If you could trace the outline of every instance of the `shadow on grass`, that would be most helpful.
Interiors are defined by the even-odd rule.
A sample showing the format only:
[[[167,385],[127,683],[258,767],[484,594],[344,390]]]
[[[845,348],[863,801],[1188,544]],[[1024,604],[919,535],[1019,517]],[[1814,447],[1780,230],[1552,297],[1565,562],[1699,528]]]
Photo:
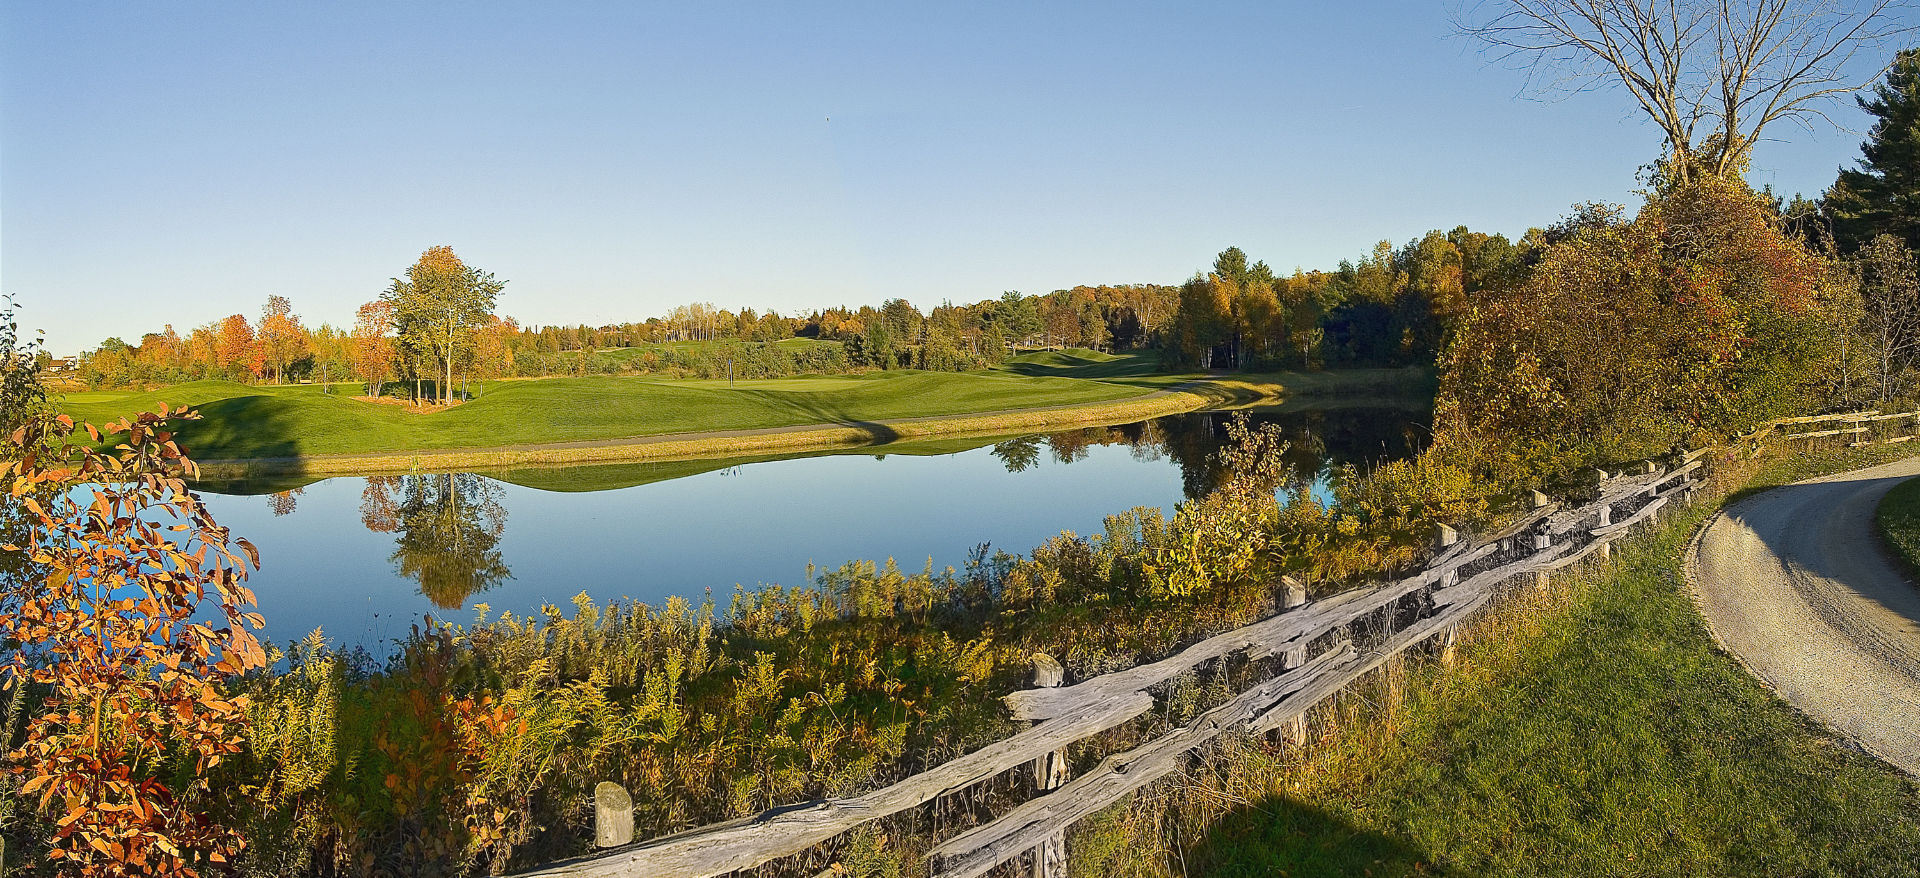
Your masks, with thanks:
[[[1424,852],[1406,840],[1359,827],[1336,815],[1286,797],[1273,797],[1240,809],[1216,821],[1204,839],[1185,853],[1185,864],[1191,874],[1222,878],[1263,878],[1285,876],[1292,878],[1345,878],[1351,876],[1459,875],[1463,873],[1441,870],[1432,864]]]
[[[1063,377],[1093,380],[1117,378],[1145,377],[1162,374],[1157,354],[1133,353],[1097,358],[1074,352],[1062,351],[1043,354],[1040,359],[1029,361],[1014,361],[1003,364],[1000,368],[1008,372],[1029,377]]]
[[[179,435],[187,453],[197,461],[233,457],[297,458],[303,455],[302,429],[291,416],[291,409],[285,401],[273,395],[251,395],[213,401],[195,407],[202,419],[181,425]]]

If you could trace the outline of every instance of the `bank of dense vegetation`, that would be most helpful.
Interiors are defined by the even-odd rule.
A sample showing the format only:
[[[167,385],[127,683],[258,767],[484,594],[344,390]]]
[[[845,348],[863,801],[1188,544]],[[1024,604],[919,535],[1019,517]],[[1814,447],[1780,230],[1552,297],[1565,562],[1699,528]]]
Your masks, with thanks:
[[[1282,279],[1233,250],[1169,297],[1159,344],[1174,362],[1245,367],[1434,359],[1439,375],[1434,443],[1420,458],[1338,477],[1328,504],[1286,485],[1274,434],[1240,429],[1223,455],[1218,489],[1177,508],[1115,514],[1099,535],[1063,535],[1022,556],[998,554],[940,572],[853,561],[802,587],[736,593],[725,606],[592,604],[418,630],[384,661],[308,641],[268,660],[246,635],[249,594],[138,521],[168,502],[215,557],[242,558],[251,550],[203,518],[164,472],[175,456],[166,417],[125,424],[131,445],[109,460],[45,410],[29,361],[4,357],[14,502],[8,505],[6,631],[15,647],[9,726],[16,749],[0,808],[11,856],[87,863],[94,872],[232,870],[248,874],[460,875],[524,865],[583,850],[587,791],[608,778],[633,790],[640,835],[660,834],[810,797],[864,790],[1007,734],[993,698],[1016,686],[1036,650],[1059,656],[1076,676],[1128,665],[1272,612],[1283,573],[1323,594],[1418,558],[1434,523],[1484,527],[1509,493],[1553,482],[1582,467],[1716,442],[1773,417],[1912,396],[1913,240],[1890,235],[1836,248],[1742,182],[1726,139],[1710,156],[1676,148],[1637,210],[1592,205],[1514,245],[1433,236],[1355,267],[1337,305],[1311,305],[1330,281]],[[1393,813],[1368,826],[1329,810],[1274,818],[1281,832],[1341,836],[1343,823],[1421,848],[1400,865],[1549,871],[1640,861],[1690,871],[1718,863],[1797,873],[1879,868],[1901,875],[1914,847],[1913,787],[1856,758],[1835,755],[1711,650],[1670,578],[1671,533],[1613,582],[1579,592],[1510,647],[1488,646],[1483,679],[1448,682],[1392,736],[1326,755],[1349,816],[1398,791]],[[990,798],[1022,795],[1024,780],[1006,779],[979,794],[854,832],[836,853],[859,874],[916,874],[930,827],[963,823]],[[1082,862],[1149,874],[1171,872],[1159,822],[1111,822]],[[1465,790],[1539,809],[1485,821],[1487,836],[1444,830],[1440,801]],[[1148,724],[1179,721],[1218,694],[1200,678],[1183,682]],[[423,259],[414,285],[480,280],[447,253]],[[1631,821],[1641,795],[1675,823],[1581,832],[1582,820]],[[1607,643],[1629,654],[1622,679],[1576,673]],[[1916,56],[1906,55],[1882,99],[1913,107]],[[458,350],[414,349],[419,374],[463,368]],[[1759,830],[1698,808],[1726,801],[1761,810]],[[1259,777],[1258,760],[1308,758],[1248,743],[1241,777]],[[1226,825],[1210,858],[1224,868],[1249,833]],[[212,595],[220,624],[191,628],[181,609]],[[1653,729],[1625,728],[1606,708],[1653,721]],[[141,591],[148,603],[128,604],[102,581]],[[876,322],[858,333],[862,352],[895,349],[872,343]],[[1560,750],[1646,745],[1587,758]],[[813,875],[813,862],[777,864],[772,871]],[[1612,784],[1598,772],[1631,770],[1644,776]],[[159,635],[156,612],[189,633]]]

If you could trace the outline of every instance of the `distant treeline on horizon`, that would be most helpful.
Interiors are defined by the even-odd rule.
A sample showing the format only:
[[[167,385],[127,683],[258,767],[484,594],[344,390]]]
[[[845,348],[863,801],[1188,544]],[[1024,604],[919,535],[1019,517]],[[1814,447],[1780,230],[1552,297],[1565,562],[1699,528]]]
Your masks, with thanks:
[[[470,379],[625,373],[756,377],[898,368],[956,371],[995,366],[1020,349],[1081,348],[1115,352],[1158,349],[1167,367],[1182,369],[1304,369],[1431,364],[1447,321],[1470,293],[1508,277],[1537,230],[1520,244],[1460,227],[1448,233],[1434,232],[1398,248],[1383,240],[1370,254],[1330,271],[1302,271],[1283,277],[1233,247],[1221,253],[1211,269],[1180,284],[1084,285],[1035,296],[1012,291],[970,304],[943,303],[926,312],[900,297],[872,306],[820,308],[799,316],[691,302],[646,320],[619,324],[522,326],[512,318],[492,315],[475,332],[461,375]],[[114,337],[78,358],[72,368],[88,386],[99,388],[213,379],[260,383],[363,379],[374,383],[406,377],[404,355],[391,375],[363,375],[368,345],[392,346],[392,332],[375,301],[364,307],[356,327],[304,326],[286,298],[270,295],[258,321],[237,313],[178,334],[171,325],[131,343]]]

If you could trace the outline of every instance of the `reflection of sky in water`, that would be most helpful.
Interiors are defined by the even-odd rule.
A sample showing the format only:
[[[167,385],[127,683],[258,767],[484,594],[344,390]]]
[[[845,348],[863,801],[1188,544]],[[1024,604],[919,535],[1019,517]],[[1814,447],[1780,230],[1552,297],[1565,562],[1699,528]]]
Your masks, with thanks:
[[[737,583],[750,587],[764,583],[805,584],[807,563],[830,568],[851,559],[896,559],[904,569],[961,565],[978,543],[1022,554],[1060,531],[1099,532],[1104,517],[1139,505],[1170,509],[1184,497],[1181,459],[1203,460],[1208,446],[1205,429],[1187,433],[1181,455],[1141,453],[1125,444],[1083,446],[1084,457],[1062,464],[1044,443],[1029,468],[1016,473],[989,447],[935,456],[844,454],[753,463],[645,485],[585,493],[557,493],[487,480],[506,514],[498,546],[512,577],[453,611],[437,610],[416,584],[395,573],[396,534],[369,531],[361,522],[362,478],[333,478],[305,487],[290,514],[274,516],[275,497],[205,494],[218,520],[261,547],[262,568],[253,579],[270,640],[283,643],[321,625],[332,642],[376,649],[430,612],[460,622],[471,621],[477,602],[522,616],[548,603],[564,606],[582,591],[601,602],[626,597],[657,604],[676,594],[698,601],[710,591],[723,609]],[[1368,459],[1405,454],[1393,448],[1355,448],[1349,456]],[[1406,414],[1374,415],[1405,424]],[[1297,449],[1299,470],[1313,458]]]

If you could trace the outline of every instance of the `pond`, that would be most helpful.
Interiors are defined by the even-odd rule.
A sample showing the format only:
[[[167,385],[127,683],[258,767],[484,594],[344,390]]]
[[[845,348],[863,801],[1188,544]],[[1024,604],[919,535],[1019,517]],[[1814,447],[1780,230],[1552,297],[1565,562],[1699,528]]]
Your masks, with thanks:
[[[909,571],[960,565],[981,545],[1020,554],[1063,531],[1098,532],[1105,517],[1138,506],[1171,507],[1214,486],[1221,477],[1214,453],[1225,437],[1226,413],[1200,412],[1131,424],[1004,439],[899,444],[797,457],[608,465],[578,468],[333,478],[263,494],[258,486],[202,486],[202,495],[219,521],[260,547],[262,568],[251,580],[267,623],[265,638],[284,643],[318,628],[337,646],[363,646],[376,653],[427,615],[462,623],[472,621],[479,605],[524,616],[548,604],[566,607],[580,593],[602,603],[627,597],[657,605],[676,595],[725,607],[737,586],[807,584],[810,565],[827,570],[852,560],[893,560]],[[1399,408],[1252,411],[1254,423],[1277,423],[1289,439],[1288,463],[1322,497],[1332,468],[1404,458],[1424,444],[1431,415]]]

